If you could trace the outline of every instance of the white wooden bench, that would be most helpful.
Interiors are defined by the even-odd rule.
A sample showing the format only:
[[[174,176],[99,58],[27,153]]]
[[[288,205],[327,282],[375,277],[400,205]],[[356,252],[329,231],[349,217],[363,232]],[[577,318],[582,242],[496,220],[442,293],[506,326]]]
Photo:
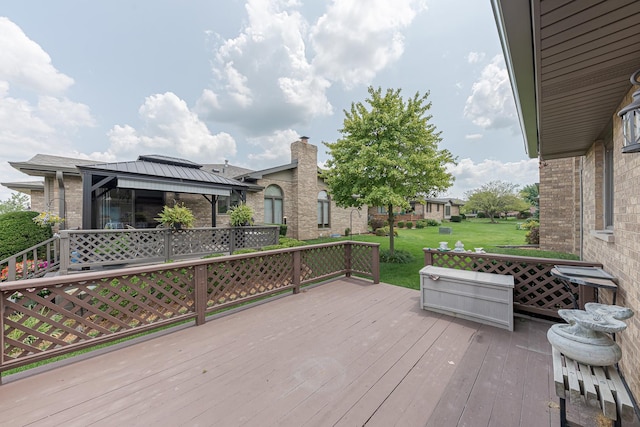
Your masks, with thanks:
[[[555,389],[557,395],[560,399],[560,408],[561,426],[567,426],[566,411],[566,399],[575,404],[577,403],[600,408],[606,418],[613,420],[616,427],[622,426],[621,420],[632,421],[634,417],[634,410],[632,401],[615,366],[598,367],[579,363],[567,357],[554,348],[552,348]]]

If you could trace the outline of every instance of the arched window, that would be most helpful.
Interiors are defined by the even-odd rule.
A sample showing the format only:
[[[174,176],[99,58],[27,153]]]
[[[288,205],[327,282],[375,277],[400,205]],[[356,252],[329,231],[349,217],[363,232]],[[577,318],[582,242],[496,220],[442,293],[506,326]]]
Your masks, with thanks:
[[[283,193],[280,187],[276,185],[269,185],[264,192],[264,222],[268,224],[281,224],[283,221]]]
[[[328,194],[326,191],[320,191],[318,194],[317,215],[318,215],[318,228],[326,228],[330,227],[329,216],[330,218],[330,202]]]

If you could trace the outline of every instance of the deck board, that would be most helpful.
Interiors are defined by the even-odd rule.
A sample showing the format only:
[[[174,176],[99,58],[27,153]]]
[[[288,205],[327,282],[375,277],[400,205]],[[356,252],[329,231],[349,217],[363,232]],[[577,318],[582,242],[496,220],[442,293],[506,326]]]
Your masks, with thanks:
[[[341,279],[215,319],[197,327],[189,327],[113,351],[23,378],[6,377],[0,389],[0,411],[4,425],[63,426],[157,425],[162,426],[425,426],[556,426],[559,419],[552,377],[550,347],[545,337],[549,324],[518,318],[512,332],[419,309],[419,291],[353,279]]]

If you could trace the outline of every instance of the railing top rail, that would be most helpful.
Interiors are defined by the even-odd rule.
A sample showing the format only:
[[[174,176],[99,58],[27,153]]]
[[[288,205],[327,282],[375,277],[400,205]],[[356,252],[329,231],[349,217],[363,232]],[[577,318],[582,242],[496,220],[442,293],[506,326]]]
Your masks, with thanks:
[[[270,250],[244,254],[222,256],[211,258],[202,258],[194,260],[177,261],[169,263],[130,267],[120,269],[106,270],[61,276],[48,277],[33,279],[27,279],[16,282],[4,283],[0,284],[0,291],[17,291],[28,288],[41,288],[52,287],[85,281],[108,279],[124,276],[129,276],[139,274],[158,272],[180,268],[192,267],[202,265],[206,265],[237,260],[248,259],[282,253],[288,253],[312,250],[318,248],[346,245],[352,245],[374,247],[381,246],[377,243],[361,242],[347,240],[334,242],[288,248]]]
[[[168,228],[126,228],[122,229],[90,229],[68,230],[61,230],[60,235],[85,234],[91,233],[100,234],[141,232],[164,232]],[[253,225],[255,226],[232,227],[196,227],[179,230],[180,231],[207,230],[230,230],[239,228],[244,229],[268,229],[275,228],[279,229],[279,226],[275,225]]]
[[[2,260],[0,260],[0,264],[3,264],[23,255],[27,254],[32,251],[55,241],[60,237],[55,236],[53,237],[48,239],[22,251],[15,254]]]
[[[602,267],[602,264],[594,262],[576,260],[572,260],[556,258],[548,258],[524,256],[520,256],[503,254],[483,253],[469,252],[441,251],[437,249],[423,248],[423,252],[428,253],[432,253],[465,256],[476,258],[499,258],[502,260],[516,262],[538,263],[547,264],[559,264],[580,266],[581,265]]]

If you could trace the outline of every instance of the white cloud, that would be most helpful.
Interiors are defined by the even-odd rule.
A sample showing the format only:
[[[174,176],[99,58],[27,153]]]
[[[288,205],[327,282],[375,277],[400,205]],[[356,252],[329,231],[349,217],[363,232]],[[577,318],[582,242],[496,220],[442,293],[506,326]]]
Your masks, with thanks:
[[[387,0],[373,0],[366,2],[354,0],[334,0],[324,15],[320,17],[311,31],[311,39],[316,54],[313,63],[318,72],[334,81],[339,81],[348,88],[361,84],[369,84],[376,73],[398,60],[404,51],[404,39],[401,30],[409,26],[417,14],[426,8],[424,2],[412,0],[398,0],[391,2]]]
[[[474,64],[482,61],[485,57],[485,53],[483,52],[470,52],[467,56],[467,62],[470,64]]]
[[[214,52],[212,71],[214,78],[212,87],[203,91],[195,110],[203,119],[214,123],[230,123],[241,127],[250,134],[257,136],[309,124],[314,118],[332,115],[334,111],[326,92],[337,82],[348,88],[370,83],[377,73],[398,60],[404,51],[403,30],[407,28],[419,12],[426,9],[423,0],[401,0],[394,2],[381,0],[365,3],[353,0],[332,1],[315,22],[308,22],[300,12],[300,2],[281,0],[248,0],[245,6],[247,17],[246,25],[236,37],[221,40]]]
[[[48,54],[35,42],[28,38],[20,27],[5,17],[0,17],[0,46],[2,46],[2,55],[0,55],[0,80],[6,81],[40,93],[53,94],[64,92],[74,83],[73,79],[55,69]]]
[[[481,139],[483,136],[483,134],[477,133],[475,134],[469,134],[465,135],[465,139],[469,139],[473,140],[474,139]]]
[[[505,162],[487,159],[475,164],[471,159],[466,158],[459,161],[457,165],[448,167],[448,170],[455,178],[454,186],[448,192],[448,196],[464,199],[467,192],[478,188],[484,184],[496,180],[503,181],[518,185],[521,187],[538,182],[539,182],[539,166],[538,159],[529,159],[516,162]]]
[[[291,162],[291,156],[290,147],[293,142],[299,139],[300,135],[292,129],[275,131],[272,135],[256,138],[248,139],[249,144],[258,149],[258,154],[249,154],[247,167],[258,170],[267,168],[273,165],[284,164]]]
[[[121,126],[117,125],[112,128],[108,135],[111,142],[108,152],[100,154],[105,157],[119,157],[124,156],[131,157],[141,154],[161,153],[205,161],[217,161],[221,158],[234,156],[236,152],[235,140],[228,134],[223,132],[213,135],[202,121],[198,118],[197,114],[191,111],[183,100],[171,92],[158,94],[147,97],[144,104],[139,108],[139,116],[143,124],[139,131],[128,125]]]
[[[511,128],[514,133],[519,133],[518,121],[509,78],[502,55],[498,55],[484,68],[479,79],[472,85],[472,94],[467,98],[463,114],[475,124],[485,129]]]

